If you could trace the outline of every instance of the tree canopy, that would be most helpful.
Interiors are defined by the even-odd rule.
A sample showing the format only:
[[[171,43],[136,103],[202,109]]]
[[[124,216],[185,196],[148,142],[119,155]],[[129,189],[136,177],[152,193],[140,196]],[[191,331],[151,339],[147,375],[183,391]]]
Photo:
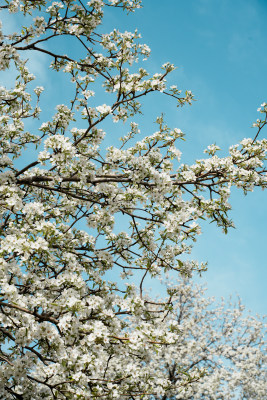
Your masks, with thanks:
[[[149,46],[141,43],[139,33],[121,32],[117,29],[107,34],[102,23],[105,10],[111,8],[132,12],[141,7],[140,0],[92,0],[88,2],[69,0],[53,2],[42,0],[8,0],[2,5],[3,29],[1,33],[0,70],[11,73],[13,81],[0,87],[0,130],[1,152],[0,196],[1,238],[0,261],[0,374],[1,378],[0,399],[52,399],[228,399],[235,398],[261,400],[266,398],[266,353],[264,349],[264,325],[260,318],[244,317],[242,305],[214,305],[212,300],[204,299],[202,288],[194,288],[190,278],[195,271],[202,272],[207,267],[189,258],[193,242],[201,232],[199,221],[203,219],[213,221],[226,232],[233,224],[228,215],[231,187],[240,188],[245,193],[257,187],[265,188],[267,183],[265,162],[267,141],[260,133],[266,124],[267,104],[263,103],[259,109],[260,117],[255,123],[255,136],[230,147],[228,156],[218,157],[219,147],[212,143],[205,151],[206,156],[189,165],[181,162],[180,142],[185,135],[179,128],[169,128],[162,115],[157,116],[157,129],[150,136],[143,136],[134,118],[142,111],[142,99],[157,92],[180,107],[192,104],[194,94],[167,83],[167,77],[175,68],[170,62],[165,63],[157,74],[150,75],[143,66],[150,52]],[[72,91],[62,91],[62,104],[57,105],[55,114],[46,122],[39,106],[44,88],[35,84],[35,78],[27,66],[31,57],[39,53],[46,54],[47,68],[71,81]],[[164,280],[169,272],[177,276],[177,281],[170,280],[165,283],[166,298],[155,298],[147,293],[147,278]],[[5,16],[9,11],[22,27],[19,32],[5,33]],[[127,131],[118,141],[116,135],[117,126],[122,123]],[[95,104],[99,99],[97,92],[104,93],[105,103]],[[106,278],[110,270],[119,278],[111,281]],[[102,127],[109,120],[107,132]],[[29,151],[34,161],[28,159]]]

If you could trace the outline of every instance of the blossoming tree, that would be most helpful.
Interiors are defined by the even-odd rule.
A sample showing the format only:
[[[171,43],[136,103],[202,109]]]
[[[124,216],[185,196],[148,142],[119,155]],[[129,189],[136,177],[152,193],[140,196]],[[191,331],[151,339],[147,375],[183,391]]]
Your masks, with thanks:
[[[141,44],[139,33],[121,32],[116,29],[109,33],[102,33],[104,9],[111,7],[131,12],[141,6],[139,0],[92,0],[87,3],[79,0],[63,0],[56,2],[41,0],[7,0],[1,5],[3,20],[10,12],[17,23],[23,25],[20,32],[1,32],[0,67],[1,71],[11,71],[14,81],[0,88],[0,137],[1,143],[0,208],[1,225],[0,276],[0,399],[6,399],[175,399],[265,399],[264,382],[266,378],[263,325],[260,319],[242,318],[243,306],[212,306],[211,301],[204,299],[201,289],[194,289],[189,281],[193,271],[203,271],[205,267],[185,257],[200,231],[198,219],[214,220],[225,232],[233,224],[228,217],[230,188],[234,185],[246,192],[257,186],[265,188],[267,183],[265,166],[267,140],[261,138],[260,132],[266,124],[267,106],[264,102],[259,110],[261,117],[255,124],[256,136],[231,147],[226,158],[217,157],[218,146],[212,145],[206,150],[207,156],[190,165],[180,163],[179,141],[184,137],[182,130],[169,128],[160,116],[157,120],[158,128],[151,136],[141,137],[135,117],[141,110],[143,97],[157,91],[176,101],[178,106],[191,104],[193,97],[191,92],[182,93],[176,86],[167,87],[166,77],[175,67],[169,63],[164,64],[160,72],[152,76],[142,67],[136,69],[135,62],[150,55],[148,46]],[[68,77],[73,87],[73,96],[67,99],[65,94],[53,117],[45,122],[39,106],[43,87],[34,86],[35,77],[28,71],[26,58],[39,53],[45,54],[54,73]],[[183,277],[181,281],[165,287],[166,299],[156,299],[146,293],[146,276],[157,280],[169,271]],[[119,121],[129,123],[129,131],[121,139],[120,144],[107,147],[105,141]],[[94,87],[104,89],[108,104],[93,105]],[[107,280],[107,274],[111,269],[119,282]],[[106,135],[102,125],[109,120],[110,124]],[[62,51],[62,37],[69,52]],[[35,160],[28,161],[28,148]]]

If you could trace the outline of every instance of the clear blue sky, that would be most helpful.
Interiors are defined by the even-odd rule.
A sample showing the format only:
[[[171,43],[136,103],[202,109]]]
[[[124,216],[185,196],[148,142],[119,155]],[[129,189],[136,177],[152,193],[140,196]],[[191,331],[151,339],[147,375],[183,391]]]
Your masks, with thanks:
[[[182,162],[189,163],[203,156],[202,151],[210,144],[215,142],[223,149],[222,156],[229,146],[255,133],[250,127],[258,115],[256,110],[263,101],[267,101],[267,0],[144,0],[142,9],[127,17],[119,10],[109,9],[101,31],[108,32],[114,28],[131,31],[137,28],[142,35],[142,41],[151,47],[152,53],[145,66],[151,72],[158,72],[161,65],[167,61],[174,63],[178,68],[171,76],[170,83],[184,90],[192,90],[197,100],[192,107],[177,109],[175,103],[164,96],[151,96],[145,104],[141,128],[143,135],[151,134],[155,128],[153,122],[161,112],[165,112],[165,118],[171,128],[178,127],[186,133],[187,141],[181,149],[183,153]],[[246,307],[255,313],[267,314],[267,264],[266,260],[267,192],[257,191],[244,197],[241,192],[234,191],[231,202],[233,209],[231,215],[237,227],[226,236],[214,225],[206,224],[192,254],[193,258],[209,262],[209,270],[202,276],[201,282],[207,282],[209,294],[218,297],[239,293]],[[60,95],[55,95],[55,82],[47,72],[47,58],[36,54],[30,65],[38,78],[36,84],[45,86],[46,112],[53,114],[55,105],[64,101]],[[18,30],[15,16],[7,16],[9,31]],[[9,77],[5,75],[5,81],[8,86]],[[43,115],[42,118],[45,122],[49,116]],[[267,129],[262,133],[267,137]]]
[[[181,128],[187,134],[187,142],[182,148],[184,155],[183,162],[189,162],[202,157],[202,150],[209,144],[216,142],[225,152],[230,145],[254,134],[251,124],[258,117],[257,108],[262,102],[267,100],[267,2],[263,0],[187,0],[144,0],[142,9],[125,18],[113,12],[108,15],[106,22],[110,29],[114,27],[130,31],[136,28],[141,32],[143,41],[151,47],[152,53],[146,69],[156,72],[161,64],[167,61],[174,63],[178,68],[173,74],[170,82],[182,89],[192,90],[197,100],[192,106],[178,110],[175,105],[163,96],[161,100],[157,97],[153,104],[152,97],[145,108],[143,129],[151,131],[156,115],[163,111],[169,126]],[[218,297],[238,293],[248,309],[261,314],[267,313],[267,263],[266,259],[267,191],[263,192],[259,189],[245,197],[237,189],[233,194],[231,203],[234,209],[231,214],[236,226],[226,237],[215,225],[206,224],[193,252],[193,258],[209,262],[209,270],[203,275],[202,282],[207,282],[209,294]],[[267,129],[262,133],[267,137]]]

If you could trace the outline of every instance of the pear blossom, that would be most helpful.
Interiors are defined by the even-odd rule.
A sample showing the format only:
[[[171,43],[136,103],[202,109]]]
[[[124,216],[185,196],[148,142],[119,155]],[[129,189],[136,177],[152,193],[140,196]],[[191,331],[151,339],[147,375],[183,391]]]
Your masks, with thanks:
[[[104,104],[101,106],[96,107],[96,110],[101,114],[107,114],[111,112],[111,107],[105,104]]]

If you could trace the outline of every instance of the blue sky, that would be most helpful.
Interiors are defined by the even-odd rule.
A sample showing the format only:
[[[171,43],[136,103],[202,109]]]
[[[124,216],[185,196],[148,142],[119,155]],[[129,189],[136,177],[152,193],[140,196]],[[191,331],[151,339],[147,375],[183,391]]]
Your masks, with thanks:
[[[192,90],[197,100],[192,106],[177,110],[176,105],[164,97],[153,100],[151,96],[145,107],[142,129],[151,131],[156,116],[162,111],[169,125],[181,129],[186,133],[187,141],[181,149],[183,153],[182,162],[193,162],[195,158],[202,158],[202,151],[209,144],[216,142],[223,149],[222,156],[229,146],[255,133],[251,126],[258,116],[257,109],[262,102],[267,100],[267,53],[266,49],[267,27],[267,2],[258,0],[187,0],[144,0],[142,9],[127,17],[111,11],[105,21],[109,28],[118,27],[120,31],[138,29],[142,35],[142,41],[150,46],[152,53],[146,68],[155,72],[159,70],[160,65],[167,61],[174,63],[178,68],[172,75],[171,82],[182,89]],[[246,307],[253,312],[263,314],[267,313],[267,264],[266,259],[267,193],[259,189],[245,196],[238,190],[233,191],[231,203],[233,207],[231,214],[236,226],[226,236],[213,224],[203,225],[203,232],[193,250],[192,257],[209,263],[209,268],[200,281],[207,282],[209,295],[220,297],[238,293]],[[262,133],[267,137],[267,129]]]
[[[262,102],[267,100],[267,53],[266,49],[267,27],[267,2],[263,0],[166,0],[144,0],[142,9],[126,16],[119,10],[108,9],[101,31],[108,32],[114,29],[133,31],[136,27],[142,35],[142,41],[151,47],[152,53],[144,67],[153,73],[158,72],[161,65],[167,61],[174,63],[178,68],[170,77],[169,82],[184,90],[192,90],[197,100],[191,107],[176,109],[176,104],[164,96],[151,96],[144,104],[144,114],[140,121],[142,134],[147,135],[152,133],[156,128],[153,122],[160,113],[164,112],[165,119],[169,126],[182,129],[186,134],[187,141],[180,147],[183,153],[182,162],[193,163],[196,158],[202,158],[204,149],[210,144],[216,142],[222,149],[221,155],[225,154],[229,146],[255,134],[251,126],[258,116],[257,109]],[[234,190],[231,202],[233,209],[231,214],[236,226],[226,237],[214,224],[203,224],[203,232],[193,250],[192,257],[201,261],[208,261],[209,268],[200,281],[208,283],[208,294],[218,297],[239,293],[248,310],[262,314],[267,313],[267,265],[266,258],[267,192],[257,191],[245,197],[240,191]],[[55,96],[55,81],[47,69],[45,56],[35,54],[31,62],[31,68],[38,78],[36,84],[45,86],[46,92],[43,97],[47,103],[45,113],[53,114],[55,105],[64,101],[61,96]],[[8,16],[9,31],[17,30],[15,16]],[[43,115],[42,120],[46,121],[50,117]],[[9,76],[5,76],[5,83],[9,81]],[[267,129],[262,133],[267,137]]]

